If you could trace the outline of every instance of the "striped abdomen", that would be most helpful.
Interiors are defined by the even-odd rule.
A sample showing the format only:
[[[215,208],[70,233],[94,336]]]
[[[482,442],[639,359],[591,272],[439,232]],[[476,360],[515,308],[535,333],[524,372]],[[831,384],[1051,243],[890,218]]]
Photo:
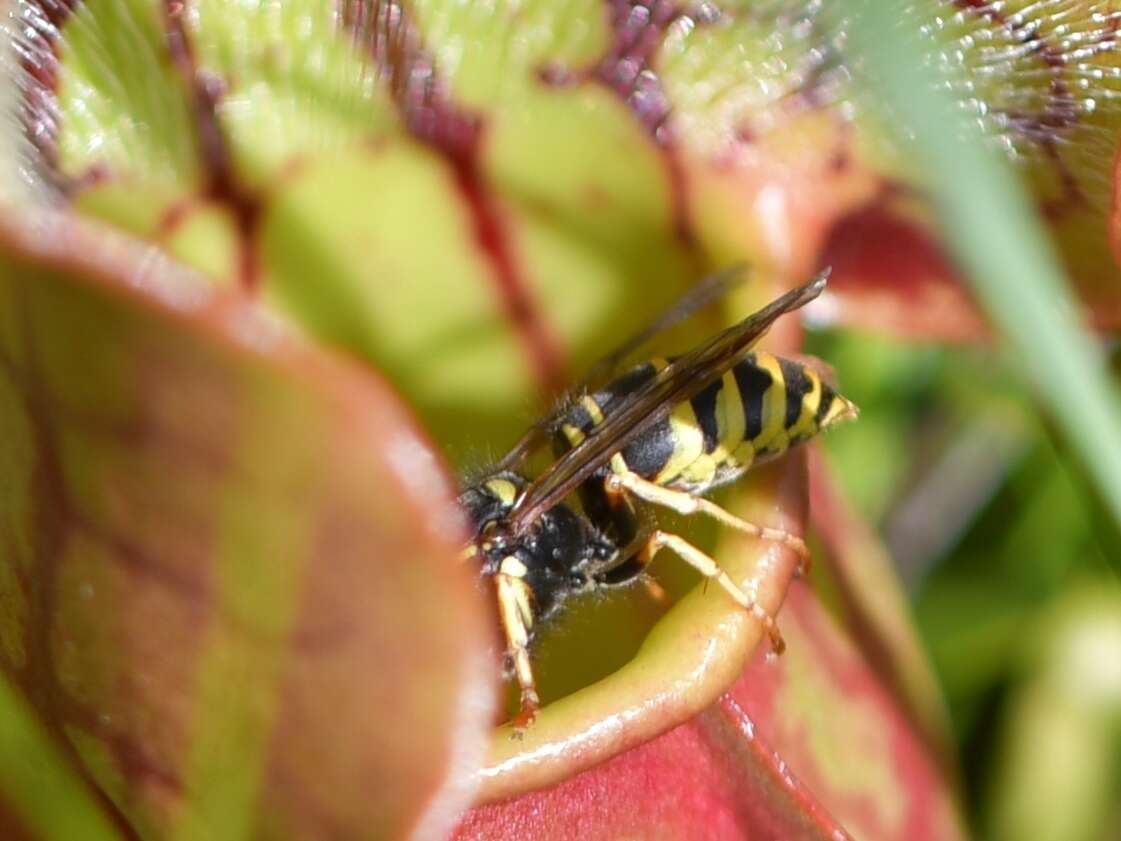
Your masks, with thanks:
[[[781,455],[788,447],[808,439],[839,420],[855,416],[855,406],[824,383],[816,372],[803,364],[762,352],[753,352],[688,401],[678,404],[666,419],[652,427],[611,459],[610,470],[617,472],[629,470],[660,485],[699,494],[737,479],[753,464]],[[558,450],[574,446],[617,405],[623,396],[631,392],[669,363],[663,358],[639,365],[595,394],[586,396],[571,412],[557,439]]]

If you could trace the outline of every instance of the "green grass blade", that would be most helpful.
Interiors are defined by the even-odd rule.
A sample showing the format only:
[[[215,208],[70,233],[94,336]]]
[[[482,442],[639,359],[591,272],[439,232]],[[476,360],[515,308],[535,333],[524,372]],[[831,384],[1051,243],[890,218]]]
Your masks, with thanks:
[[[46,841],[119,841],[120,837],[83,785],[66,765],[24,701],[4,678],[0,676],[0,786],[5,802],[33,835]]]
[[[1076,319],[1076,307],[1048,234],[1039,222],[1034,203],[1010,165],[951,91],[964,86],[928,61],[933,44],[920,36],[914,6],[895,0],[868,0],[843,5],[842,11],[851,14],[845,25],[852,56],[859,59],[864,83],[884,108],[883,116],[907,144],[907,150],[923,174],[946,243],[964,271],[995,327],[1005,336],[1015,358],[1096,483],[1115,522],[1121,525],[1121,414],[1101,349]]]

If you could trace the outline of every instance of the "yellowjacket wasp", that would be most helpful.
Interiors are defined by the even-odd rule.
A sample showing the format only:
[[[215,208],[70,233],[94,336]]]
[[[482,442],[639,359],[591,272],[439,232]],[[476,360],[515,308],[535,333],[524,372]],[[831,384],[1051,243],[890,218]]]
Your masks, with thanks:
[[[654,335],[728,290],[735,273],[717,274],[701,284],[664,315],[605,359],[554,413],[530,429],[504,459],[465,489],[458,500],[469,516],[474,533],[465,553],[479,562],[482,576],[494,578],[499,615],[505,636],[507,668],[519,682],[522,705],[514,727],[526,727],[540,706],[529,650],[540,623],[556,615],[572,593],[634,584],[657,551],[666,546],[760,619],[777,652],[784,647],[773,618],[747,596],[711,557],[679,536],[650,526],[637,507],[658,505],[684,514],[703,513],[738,531],[787,545],[808,562],[809,550],[799,537],[744,521],[703,497],[710,491],[739,479],[750,467],[773,458],[840,421],[857,415],[857,409],[804,363],[749,350],[779,316],[805,306],[825,289],[827,271],[681,356],[651,359],[598,386],[596,373],[610,370]],[[530,454],[551,439],[557,458],[538,478],[530,480],[516,469]],[[576,492],[580,509],[564,501]]]

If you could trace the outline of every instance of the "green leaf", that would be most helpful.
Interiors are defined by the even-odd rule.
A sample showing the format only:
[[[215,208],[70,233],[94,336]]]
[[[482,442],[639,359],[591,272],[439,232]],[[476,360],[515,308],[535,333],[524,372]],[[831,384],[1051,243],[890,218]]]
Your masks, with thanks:
[[[58,755],[56,748],[23,698],[15,691],[6,678],[0,678],[0,789],[4,794],[5,801],[22,820],[24,826],[42,841],[72,841],[79,838],[91,841],[118,841],[121,837],[91,798],[87,787],[80,782],[72,769]]]

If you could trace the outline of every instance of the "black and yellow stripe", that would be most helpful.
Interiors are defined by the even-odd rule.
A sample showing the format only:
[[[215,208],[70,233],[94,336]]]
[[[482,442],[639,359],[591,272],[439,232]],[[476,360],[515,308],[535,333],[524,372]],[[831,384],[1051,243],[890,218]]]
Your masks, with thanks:
[[[836,393],[814,370],[801,363],[759,351],[750,354],[687,401],[674,406],[670,414],[613,457],[608,469],[617,473],[629,471],[662,486],[699,495],[738,478],[754,464],[777,457],[793,445],[806,440],[840,420],[856,415],[854,404]],[[586,396],[571,410],[557,438],[558,452],[575,446],[627,396],[668,364],[668,360],[657,359],[637,366],[595,394]]]

